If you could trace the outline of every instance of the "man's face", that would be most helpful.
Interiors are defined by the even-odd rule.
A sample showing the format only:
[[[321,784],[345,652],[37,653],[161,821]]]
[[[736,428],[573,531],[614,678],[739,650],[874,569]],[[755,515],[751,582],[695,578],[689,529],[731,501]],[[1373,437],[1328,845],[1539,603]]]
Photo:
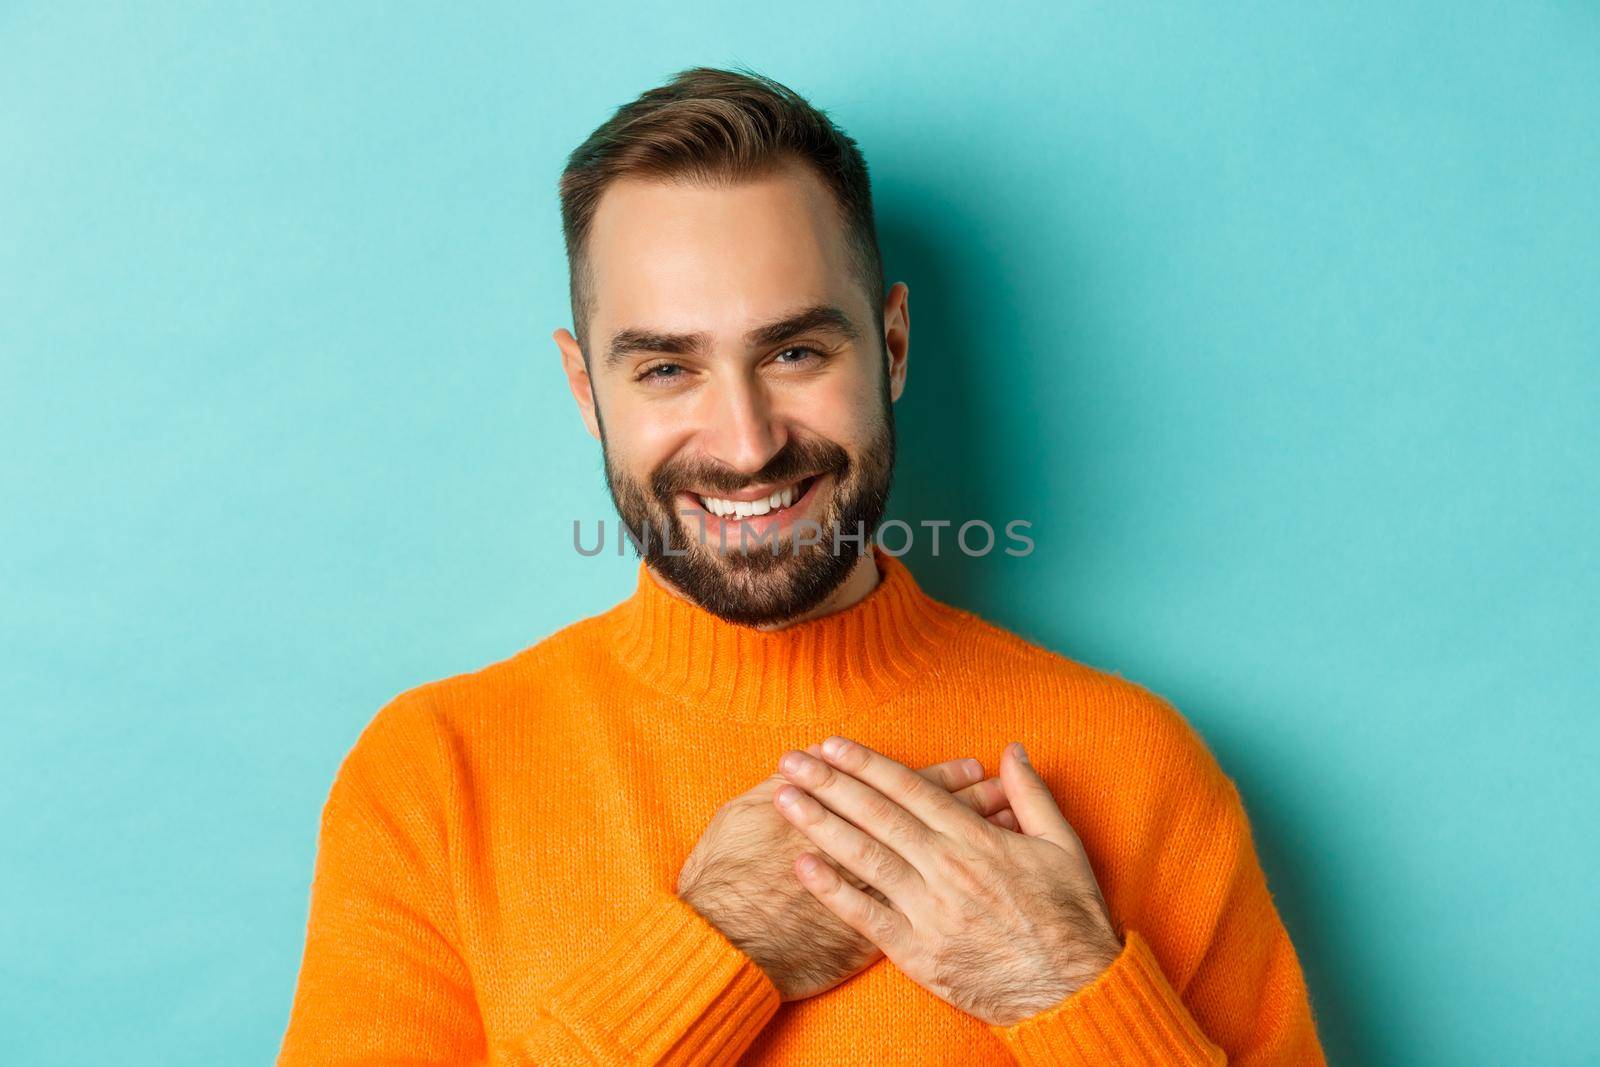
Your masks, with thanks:
[[[591,431],[602,440],[608,485],[623,521],[640,540],[649,565],[686,595],[719,616],[753,626],[781,622],[811,611],[841,584],[859,560],[863,543],[842,536],[872,533],[886,505],[894,457],[892,402],[902,389],[908,317],[904,285],[896,285],[884,309],[872,306],[851,268],[842,220],[823,183],[808,170],[798,165],[762,178],[725,186],[623,179],[608,187],[596,212],[588,243],[593,299],[586,362],[567,331],[556,331],[570,383]]]

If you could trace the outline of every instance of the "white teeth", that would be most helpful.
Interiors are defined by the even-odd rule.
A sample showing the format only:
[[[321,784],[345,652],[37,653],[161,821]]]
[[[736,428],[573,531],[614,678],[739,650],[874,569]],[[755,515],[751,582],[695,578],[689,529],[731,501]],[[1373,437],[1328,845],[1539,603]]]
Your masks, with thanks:
[[[791,506],[799,496],[799,483],[774,491],[769,497],[751,501],[736,501],[704,496],[698,498],[705,510],[719,517],[731,517],[740,518],[764,515],[774,510]]]

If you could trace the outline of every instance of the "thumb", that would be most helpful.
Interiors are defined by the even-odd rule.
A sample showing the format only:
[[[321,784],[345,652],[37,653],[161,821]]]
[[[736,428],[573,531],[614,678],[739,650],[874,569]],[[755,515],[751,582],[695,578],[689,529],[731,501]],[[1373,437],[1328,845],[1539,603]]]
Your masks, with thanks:
[[[1040,838],[1071,852],[1081,852],[1081,845],[1076,834],[1063,814],[1047,785],[1030,764],[1021,743],[1015,741],[1004,750],[1000,767],[1000,780],[1023,835]]]

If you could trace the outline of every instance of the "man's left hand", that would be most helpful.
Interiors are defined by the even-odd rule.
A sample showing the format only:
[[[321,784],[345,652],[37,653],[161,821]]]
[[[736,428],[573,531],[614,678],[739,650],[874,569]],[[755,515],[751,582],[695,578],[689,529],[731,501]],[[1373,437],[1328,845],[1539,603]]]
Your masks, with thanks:
[[[999,775],[1021,832],[998,827],[907,767],[858,743],[835,737],[823,742],[821,758],[792,749],[779,760],[779,770],[790,784],[774,793],[775,806],[813,843],[845,869],[884,894],[886,904],[848,883],[829,865],[808,852],[796,858],[795,874],[825,907],[873,943],[909,977],[949,1003],[988,1023],[1007,1026],[1058,1004],[1099,975],[1121,952],[1120,944],[1081,842],[1018,744],[1006,747]]]

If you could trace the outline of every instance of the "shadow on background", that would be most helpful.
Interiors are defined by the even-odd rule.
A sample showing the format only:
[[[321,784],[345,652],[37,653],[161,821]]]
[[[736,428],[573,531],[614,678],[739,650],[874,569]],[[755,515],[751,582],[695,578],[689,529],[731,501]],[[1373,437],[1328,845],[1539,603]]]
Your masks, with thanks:
[[[1006,309],[977,305],[979,294],[1006,291],[1000,279],[983,277],[984,264],[1005,262],[1003,257],[970,255],[942,247],[923,216],[898,217],[880,210],[878,229],[889,282],[905,280],[910,287],[912,338],[907,390],[895,407],[898,455],[888,516],[908,523],[917,534],[913,549],[903,557],[928,593],[1019,633],[1024,624],[1007,602],[997,560],[964,556],[953,545],[955,526],[966,518],[1025,514],[993,475],[997,464],[1039,464],[1042,456],[1073,485],[1072,470],[1089,459],[1060,453],[1071,446],[1071,415],[1049,424],[1024,398],[988,397],[979,380],[988,348],[976,326],[1005,316]],[[1331,909],[1317,907],[1319,862],[1270,801],[1276,770],[1253,763],[1250,743],[1210,727],[1204,738],[1244,798],[1255,842],[1276,905],[1294,943],[1309,987],[1321,1041],[1330,1064],[1379,1062],[1377,1018],[1352,992],[1361,988],[1357,934],[1340,931]],[[1185,699],[1185,685],[1164,679],[1143,682],[1168,698],[1193,722],[1227,723],[1226,711],[1210,712]],[[936,556],[919,522],[928,518],[951,519]],[[1061,652],[1066,623],[1038,639]],[[981,227],[961,227],[942,214],[939,232],[981,232]],[[1061,360],[1065,369],[1093,353],[1076,353]],[[994,418],[1006,419],[1004,435],[988,430]],[[1058,306],[1073,299],[1071,294],[1051,294]],[[1068,542],[1050,550],[1071,554]]]
[[[1323,872],[1318,857],[1306,847],[1306,839],[1272,801],[1274,779],[1282,774],[1245,755],[1253,749],[1249,742],[1213,725],[1206,731],[1205,740],[1236,785],[1246,807],[1252,833],[1273,899],[1295,945],[1309,988],[1319,1033],[1329,1064],[1383,1063],[1380,1041],[1380,1021],[1374,1005],[1356,994],[1368,985],[1359,979],[1364,965],[1358,949],[1364,939],[1386,935],[1374,929],[1343,930],[1338,912],[1326,905],[1327,889],[1317,890]],[[1192,717],[1214,724],[1228,722],[1228,712],[1199,699],[1186,699],[1183,684],[1161,685],[1161,691]],[[1251,699],[1246,694],[1230,695],[1229,706],[1237,711]]]
[[[956,526],[967,517],[986,517],[1000,513],[987,460],[995,446],[993,435],[982,433],[982,416],[972,408],[980,393],[977,381],[979,339],[970,333],[970,324],[983,320],[961,302],[982,287],[962,284],[948,272],[960,261],[938,248],[924,221],[879,214],[878,231],[889,281],[905,280],[910,288],[911,341],[906,391],[895,407],[898,452],[888,518],[905,521],[916,535],[912,549],[903,556],[921,585],[934,596],[983,615],[997,606],[988,595],[985,560],[963,556],[955,547]],[[920,525],[923,520],[952,520],[952,526],[941,529],[939,553],[931,551],[932,532]],[[888,536],[891,550],[896,548],[893,531]]]

